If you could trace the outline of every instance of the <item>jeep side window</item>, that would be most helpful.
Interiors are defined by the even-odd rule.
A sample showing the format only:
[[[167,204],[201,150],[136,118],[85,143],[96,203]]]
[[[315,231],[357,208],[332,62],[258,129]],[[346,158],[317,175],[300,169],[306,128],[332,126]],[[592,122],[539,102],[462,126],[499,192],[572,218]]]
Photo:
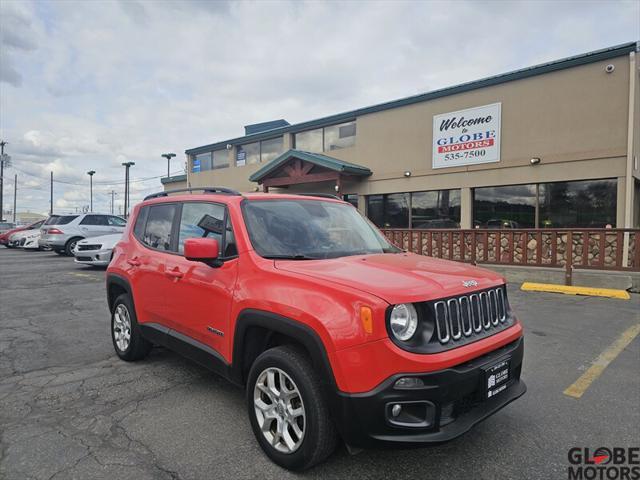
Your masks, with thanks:
[[[143,241],[145,228],[149,207],[142,207],[138,214],[134,228],[134,235],[138,240]]]
[[[171,235],[173,220],[175,216],[176,208],[176,204],[161,204],[149,207],[149,211],[142,242],[151,247],[160,250],[171,251]]]
[[[223,246],[222,235],[224,231],[225,211],[225,206],[211,203],[192,202],[194,203],[184,203],[182,207],[182,213],[179,230],[178,245],[178,253],[184,254],[184,243],[187,238],[200,238],[204,237],[217,239],[221,250]],[[222,250],[219,255],[224,256]],[[201,225],[207,225],[206,229]]]

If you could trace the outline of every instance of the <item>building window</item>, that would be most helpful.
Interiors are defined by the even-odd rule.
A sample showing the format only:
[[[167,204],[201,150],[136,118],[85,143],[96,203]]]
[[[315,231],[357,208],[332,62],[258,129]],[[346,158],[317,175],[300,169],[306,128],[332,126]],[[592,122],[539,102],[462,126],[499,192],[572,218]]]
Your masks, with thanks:
[[[357,208],[358,206],[358,195],[356,194],[346,194],[344,195],[343,196],[343,200],[351,204],[355,207]]]
[[[255,142],[253,143],[246,144],[237,147],[236,166],[242,166],[247,165],[256,164],[260,162],[260,142]]]
[[[311,152],[319,153],[323,151],[323,129],[321,128],[319,129],[311,130],[295,134],[295,149]]]
[[[350,147],[355,145],[356,125],[356,121],[325,127],[324,130],[324,151],[327,152],[337,149]]]
[[[415,192],[411,194],[411,224],[412,228],[422,229],[429,228],[460,228],[460,211],[461,201],[460,190],[437,190],[435,191]]]
[[[373,195],[367,196],[367,215],[371,221],[379,227],[388,228],[408,228],[409,224],[410,202],[410,193],[395,193],[397,194]]]
[[[296,133],[294,137],[294,142],[295,148],[300,150],[318,153],[327,152],[338,149],[350,147],[355,145],[356,127],[356,121],[341,124],[328,126],[323,128]]]
[[[603,228],[607,226],[616,227],[617,191],[617,179],[599,180],[579,181],[478,188],[474,189],[474,227],[484,228]]]
[[[213,153],[209,152],[198,154],[193,157],[193,163],[192,172],[196,173],[202,171],[211,170],[212,166],[212,154]]]
[[[536,200],[536,184],[508,186],[475,188],[473,197],[474,227],[483,228],[535,228]]]
[[[616,227],[617,179],[605,179],[607,180],[559,182],[540,184],[539,189],[539,216],[541,228],[583,227],[597,228]]]
[[[226,149],[217,150],[212,153],[212,168],[215,169],[221,168],[225,168],[229,166],[228,157],[228,153]]]
[[[283,153],[283,138],[281,135],[280,137],[264,140],[260,142],[260,146],[261,162],[268,162],[276,158]]]

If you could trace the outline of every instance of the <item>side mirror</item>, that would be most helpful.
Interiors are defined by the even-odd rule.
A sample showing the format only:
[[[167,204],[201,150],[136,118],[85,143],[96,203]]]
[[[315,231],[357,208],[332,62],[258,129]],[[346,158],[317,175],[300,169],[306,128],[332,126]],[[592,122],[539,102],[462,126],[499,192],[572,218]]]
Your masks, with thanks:
[[[212,238],[189,238],[185,240],[184,247],[184,255],[187,260],[203,262],[212,267],[218,267],[222,265],[222,261],[218,260],[219,254],[219,244],[217,240]]]

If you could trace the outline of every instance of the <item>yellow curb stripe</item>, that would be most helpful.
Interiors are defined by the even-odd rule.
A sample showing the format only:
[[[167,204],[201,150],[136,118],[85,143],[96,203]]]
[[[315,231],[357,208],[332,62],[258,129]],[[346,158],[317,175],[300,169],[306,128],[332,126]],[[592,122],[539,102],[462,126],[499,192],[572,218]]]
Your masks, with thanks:
[[[627,290],[598,288],[574,286],[569,286],[554,284],[549,284],[525,282],[521,285],[521,290],[526,291],[546,292],[553,293],[559,293],[571,295],[579,295],[605,297],[628,300],[631,298]]]
[[[640,323],[629,328],[606,349],[603,351],[593,363],[591,367],[563,392],[566,395],[575,398],[580,398],[588,388],[602,373],[606,368],[635,338],[640,332]]]

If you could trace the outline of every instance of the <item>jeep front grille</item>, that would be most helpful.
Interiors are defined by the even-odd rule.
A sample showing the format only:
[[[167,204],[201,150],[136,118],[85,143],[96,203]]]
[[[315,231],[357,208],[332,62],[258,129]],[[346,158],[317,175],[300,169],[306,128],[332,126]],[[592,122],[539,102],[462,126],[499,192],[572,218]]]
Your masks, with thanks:
[[[492,334],[491,330],[499,330],[508,323],[508,309],[503,286],[467,295],[459,296],[445,300],[436,301],[433,305],[437,340],[443,345],[453,341],[475,337],[482,337]]]

